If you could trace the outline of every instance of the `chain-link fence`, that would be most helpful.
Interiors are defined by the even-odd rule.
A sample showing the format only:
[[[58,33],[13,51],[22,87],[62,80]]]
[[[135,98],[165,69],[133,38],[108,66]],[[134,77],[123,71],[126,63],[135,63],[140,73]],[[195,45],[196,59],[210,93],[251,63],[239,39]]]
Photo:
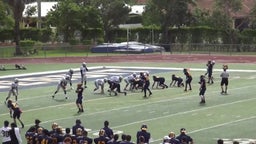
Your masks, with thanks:
[[[36,45],[32,47],[21,47],[22,55],[16,56],[15,45],[4,46],[0,46],[0,58],[24,57],[38,57],[42,58],[53,57],[60,57],[83,56],[93,56],[102,55],[106,56],[110,55],[127,54],[149,54],[153,53],[158,54],[207,54],[211,55],[215,54],[234,55],[256,55],[256,45],[234,44],[153,44],[155,45],[143,44],[131,43],[122,43],[122,45],[118,44],[105,44],[94,46],[96,45],[80,45],[58,44]]]

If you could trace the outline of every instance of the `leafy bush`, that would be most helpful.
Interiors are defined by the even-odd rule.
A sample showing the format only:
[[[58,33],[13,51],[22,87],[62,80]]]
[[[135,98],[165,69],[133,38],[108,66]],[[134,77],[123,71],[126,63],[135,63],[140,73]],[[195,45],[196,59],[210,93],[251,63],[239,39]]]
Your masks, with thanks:
[[[36,41],[30,40],[21,40],[20,43],[21,49],[24,54],[24,55],[28,55],[36,53],[37,51],[38,50],[34,49],[34,44],[35,46]]]

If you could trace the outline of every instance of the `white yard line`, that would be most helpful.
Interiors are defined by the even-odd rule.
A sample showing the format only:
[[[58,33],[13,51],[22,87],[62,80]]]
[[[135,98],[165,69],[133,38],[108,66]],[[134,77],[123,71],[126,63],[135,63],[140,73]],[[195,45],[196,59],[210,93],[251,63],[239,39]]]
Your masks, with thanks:
[[[111,66],[97,66],[93,67],[88,67],[88,69],[92,70],[101,68],[105,68],[109,69],[113,68],[118,69],[139,69],[148,69],[155,70],[153,69],[162,70],[183,70],[183,68],[176,68],[172,67],[168,68],[164,67],[133,67]],[[4,76],[0,76],[0,78],[6,78],[21,77],[25,76],[40,75],[47,74],[62,73],[67,72],[67,69],[63,70],[53,71],[40,72],[30,73],[22,74],[8,75]],[[229,72],[256,72],[256,70],[249,70],[233,69],[228,69]],[[206,68],[202,69],[198,68],[190,68],[191,71],[206,71]],[[221,69],[214,69],[214,71],[224,71]],[[75,68],[77,69],[72,69],[75,71],[79,71],[79,68]]]
[[[255,119],[256,119],[256,116],[252,116],[250,117],[244,118],[232,121],[231,121],[224,123],[216,125],[210,126],[211,127],[206,127],[201,129],[197,129],[187,133],[190,134],[191,134],[204,131],[215,128],[221,127],[232,124],[237,123],[244,121]],[[158,141],[160,142],[164,139],[160,138],[162,139],[157,139],[150,142],[158,142]]]
[[[221,104],[209,107],[201,108],[188,111],[180,112],[173,114],[163,116],[150,119],[143,120],[134,122],[133,123],[129,123],[122,125],[111,127],[114,129],[120,128],[126,126],[143,123],[150,121],[171,117],[184,114],[196,112],[218,107],[230,105],[238,103],[246,102],[248,101],[255,100],[256,98],[250,98],[252,99],[247,99],[233,102],[229,103]],[[256,118],[256,116],[252,116],[252,117],[245,118],[224,123],[204,128],[191,131],[190,134],[193,133],[204,131],[210,129],[219,127],[231,124]],[[104,68],[108,68],[131,69],[144,69],[173,70],[183,70],[183,68],[173,68],[153,67],[127,67],[111,66],[107,66]],[[58,70],[60,71],[41,72],[24,74],[16,75],[1,76],[0,78],[10,78],[20,76],[28,76],[44,74],[51,74],[63,72],[65,72],[68,70]],[[93,115],[101,113],[109,112],[118,110],[131,108],[133,107],[137,107],[150,104],[151,102],[148,102],[149,103],[144,103],[142,104],[125,107],[117,108],[118,109],[113,109],[97,112],[81,115],[80,116],[84,117],[89,115]],[[40,110],[65,106],[70,105],[74,105],[74,101],[69,103],[46,107],[32,109],[24,111],[25,112],[35,111]],[[76,117],[74,116],[70,116],[72,117],[66,117],[58,119],[54,119],[47,121],[41,122],[44,123],[48,123],[57,121],[61,120],[72,119]],[[230,72],[256,72],[256,70],[247,70],[229,69]],[[100,98],[91,100],[87,100],[86,102],[95,101],[112,98],[113,97],[103,97],[105,98]],[[206,71],[206,69],[202,69],[192,68],[189,70],[194,71]],[[184,99],[193,97],[196,95],[192,95],[192,96],[179,97],[179,99]],[[96,67],[91,67],[88,69],[95,69],[102,68],[105,66],[100,66]],[[152,141],[153,142],[157,142],[163,140],[161,139],[157,139]],[[9,115],[9,113],[3,113],[5,114],[0,114],[0,116]],[[214,71],[224,71],[221,69],[214,69]],[[168,99],[163,101],[169,101],[175,100],[177,99]],[[161,100],[156,102],[152,102],[153,103],[157,103],[164,102]],[[241,87],[239,88],[234,88],[237,89],[242,89],[246,87]],[[32,124],[28,124],[25,126],[29,126],[33,125],[33,123]],[[79,71],[79,67],[78,69],[74,69],[75,71]],[[220,91],[214,91],[216,92],[212,92],[212,93],[216,93]],[[248,87],[254,87],[252,86],[245,86]],[[22,99],[20,100],[24,100],[26,99]],[[44,97],[46,96],[41,96]]]
[[[256,98],[252,98],[250,99],[246,99],[229,103],[222,104],[209,107],[196,109],[188,111],[181,112],[173,114],[167,115],[160,117],[153,118],[140,121],[132,122],[134,123],[129,123],[122,125],[111,127],[115,129],[118,128],[135,124],[144,123],[146,122],[164,118],[180,115],[194,112],[201,111],[213,108],[230,105],[245,102],[255,100]],[[122,107],[108,110],[97,112],[81,115],[79,115],[79,118],[87,116],[92,115],[103,113],[120,110],[123,109],[127,109],[135,107],[137,107],[154,103],[160,103],[164,101],[170,101],[177,100],[177,98],[176,99],[172,99],[162,100],[154,102],[150,102],[136,105],[126,107]],[[70,102],[72,103],[68,103],[59,105],[44,107],[32,109],[24,111],[22,112],[27,112],[40,110],[56,108],[57,107],[61,107],[69,105],[74,105],[74,102]],[[77,116],[72,116],[70,117],[65,117],[58,119],[54,119],[47,121],[41,122],[44,123],[49,123],[58,121],[63,120],[72,119],[76,117]],[[114,97],[104,97],[106,98],[101,98],[90,100],[87,101],[87,102],[113,98]],[[197,95],[193,95],[189,96],[179,97],[178,99],[183,99],[192,98],[196,96]],[[244,86],[246,87],[242,87],[231,89],[232,90],[237,89],[241,89],[250,87],[254,87],[252,86]],[[3,113],[5,114],[0,114],[0,116],[9,115],[9,113]],[[30,126],[34,124],[32,123],[30,124],[26,124],[26,126]],[[217,93],[220,91],[214,91],[210,93]]]
[[[38,75],[53,74],[58,73],[65,73],[69,70],[67,69],[63,70],[52,71],[38,72],[32,73],[20,74],[8,75],[4,76],[0,76],[0,80],[2,78],[6,78],[21,77],[29,76]],[[102,66],[98,66],[96,67],[88,67],[88,69],[92,70],[100,68],[102,68]],[[80,69],[78,68],[72,69],[75,71],[79,71]]]

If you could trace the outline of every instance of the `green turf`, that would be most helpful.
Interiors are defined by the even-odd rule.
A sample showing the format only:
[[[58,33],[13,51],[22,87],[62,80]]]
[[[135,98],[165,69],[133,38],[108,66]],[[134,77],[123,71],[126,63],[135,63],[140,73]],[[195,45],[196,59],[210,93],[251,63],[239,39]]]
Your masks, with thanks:
[[[55,90],[55,86],[26,89],[21,90],[19,103],[23,111],[22,118],[25,124],[25,128],[21,130],[24,137],[24,132],[33,124],[35,118],[39,118],[43,127],[50,129],[52,123],[56,122],[64,128],[73,126],[76,118],[80,118],[85,127],[93,130],[88,135],[94,138],[93,133],[98,131],[103,125],[104,120],[110,120],[110,126],[115,130],[120,130],[127,134],[132,135],[132,140],[135,141],[136,132],[144,122],[147,124],[152,136],[152,143],[157,144],[161,142],[163,137],[173,130],[178,135],[180,127],[185,127],[190,135],[197,144],[215,144],[218,138],[225,138],[229,139],[240,138],[255,138],[255,127],[253,126],[256,119],[255,113],[256,109],[255,105],[256,101],[255,95],[256,91],[256,87],[255,83],[256,73],[234,72],[230,72],[230,83],[228,95],[220,95],[220,80],[219,76],[220,72],[214,72],[215,84],[207,86],[206,97],[206,105],[199,105],[198,89],[199,76],[204,72],[200,71],[191,71],[193,78],[192,86],[193,90],[189,92],[184,92],[182,88],[173,87],[166,89],[153,89],[153,95],[148,99],[142,99],[143,94],[139,92],[129,92],[127,96],[120,95],[116,96],[93,94],[94,82],[88,82],[88,89],[84,91],[85,99],[84,97],[85,113],[78,115],[75,103],[76,95],[74,91],[69,91],[70,100],[64,100],[61,90],[56,96],[56,100],[52,100],[51,96]],[[42,71],[73,68],[81,66],[78,64],[58,64],[57,66],[52,64],[41,64],[39,65],[28,65],[29,69],[26,71],[9,71],[9,73],[1,73],[1,75]],[[205,68],[205,63],[197,64],[190,63],[188,64],[174,64],[164,63],[160,64],[152,63],[116,63],[112,64],[88,64],[89,66],[114,65],[124,65],[135,66],[137,65],[167,67],[176,67]],[[255,69],[255,64],[229,64],[229,69]],[[6,107],[2,103],[0,106],[0,123],[6,119],[11,121]],[[170,77],[171,73],[159,73],[158,75],[166,77],[167,84],[170,84]],[[8,92],[0,92],[0,101],[3,102]],[[221,64],[216,64],[215,68],[221,68]],[[175,73],[184,77],[181,71]]]

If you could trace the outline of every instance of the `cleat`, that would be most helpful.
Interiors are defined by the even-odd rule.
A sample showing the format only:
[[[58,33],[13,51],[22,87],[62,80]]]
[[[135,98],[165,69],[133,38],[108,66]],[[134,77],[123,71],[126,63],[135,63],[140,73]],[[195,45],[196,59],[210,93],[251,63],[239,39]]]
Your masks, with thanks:
[[[86,84],[84,87],[85,88],[87,88]]]
[[[149,95],[150,97],[152,95],[152,91]]]
[[[127,94],[127,92],[124,92],[125,97]]]
[[[115,96],[117,96],[117,93],[115,91]]]
[[[55,96],[53,94],[52,98],[53,100]]]
[[[66,96],[65,99],[69,99],[70,98]]]
[[[20,128],[24,128],[24,124],[22,123],[21,125],[23,126]]]

